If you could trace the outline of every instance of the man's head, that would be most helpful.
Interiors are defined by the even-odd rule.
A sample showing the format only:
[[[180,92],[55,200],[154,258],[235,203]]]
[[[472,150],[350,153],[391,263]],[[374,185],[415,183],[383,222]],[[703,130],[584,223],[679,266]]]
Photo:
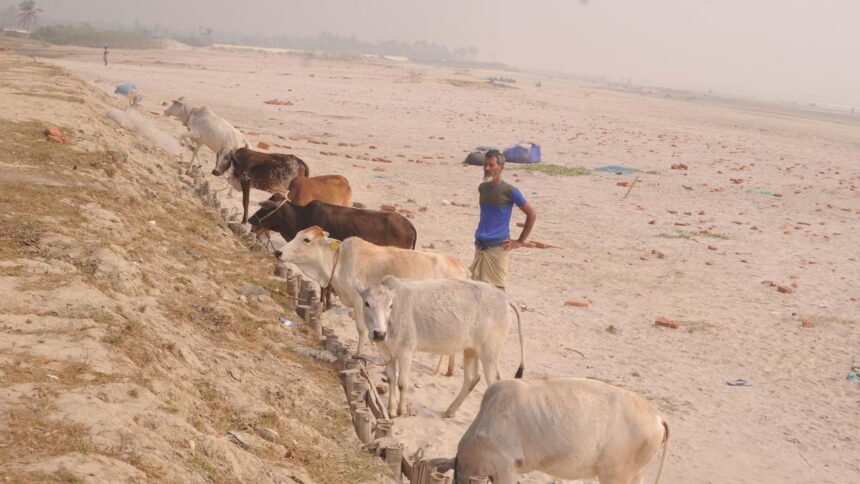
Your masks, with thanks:
[[[484,174],[484,182],[498,183],[501,179],[501,174],[504,168],[505,160],[504,156],[497,150],[490,150],[485,154],[485,158],[483,166]]]

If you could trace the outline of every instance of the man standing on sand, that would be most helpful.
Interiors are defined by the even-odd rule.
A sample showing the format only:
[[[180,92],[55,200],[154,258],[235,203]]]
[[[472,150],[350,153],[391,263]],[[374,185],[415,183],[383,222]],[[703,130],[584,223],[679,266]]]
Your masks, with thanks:
[[[488,282],[505,290],[510,256],[509,251],[523,246],[531,231],[536,219],[536,211],[529,204],[517,188],[502,180],[501,176],[505,162],[503,155],[497,150],[491,150],[486,153],[483,167],[484,173],[484,181],[479,187],[480,220],[475,235],[475,258],[470,268],[473,280]],[[509,228],[513,205],[515,205],[526,214],[526,222],[518,240],[511,240]]]
[[[105,46],[103,55],[104,65],[107,66],[108,64],[108,48],[109,47]]]

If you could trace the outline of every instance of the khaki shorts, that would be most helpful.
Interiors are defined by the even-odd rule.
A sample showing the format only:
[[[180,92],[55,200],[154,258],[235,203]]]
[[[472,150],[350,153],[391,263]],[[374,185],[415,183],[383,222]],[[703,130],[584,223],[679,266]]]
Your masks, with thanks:
[[[473,280],[483,281],[494,285],[501,288],[505,288],[508,272],[510,256],[509,251],[505,251],[504,246],[498,246],[485,249],[480,249],[476,248],[474,260],[470,267]]]

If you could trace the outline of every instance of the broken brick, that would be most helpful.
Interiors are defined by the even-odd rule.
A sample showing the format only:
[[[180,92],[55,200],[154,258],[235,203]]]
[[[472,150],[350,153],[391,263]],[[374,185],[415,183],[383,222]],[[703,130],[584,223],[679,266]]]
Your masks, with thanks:
[[[393,212],[397,211],[397,209],[396,205],[386,204],[382,204],[380,208],[380,210]]]
[[[655,322],[655,326],[656,325],[673,329],[677,329],[681,326],[679,322],[668,318],[662,317],[658,317]]]
[[[566,300],[564,304],[565,306],[578,307],[587,307],[591,304],[590,303],[586,301],[572,300]]]
[[[258,141],[257,147],[261,149],[267,150],[271,148],[271,145],[267,143],[260,141],[259,143]]]

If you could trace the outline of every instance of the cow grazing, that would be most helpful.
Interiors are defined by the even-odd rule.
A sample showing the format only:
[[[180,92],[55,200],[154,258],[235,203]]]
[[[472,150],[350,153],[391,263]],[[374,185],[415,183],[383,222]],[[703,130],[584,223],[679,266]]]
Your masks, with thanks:
[[[414,249],[417,239],[417,231],[410,221],[400,214],[338,206],[318,201],[312,201],[303,207],[289,202],[281,193],[275,193],[267,200],[260,203],[261,209],[248,219],[252,225],[251,231],[261,237],[266,231],[275,231],[281,234],[286,241],[291,241],[299,231],[318,225],[333,238],[341,241],[353,236],[361,238],[376,245],[399,247],[407,249]]]
[[[212,172],[213,176],[220,176],[229,169],[228,183],[234,188],[242,191],[243,201],[243,214],[242,223],[246,223],[248,219],[248,214],[250,187],[269,192],[286,192],[295,177],[308,177],[309,169],[305,162],[291,154],[273,154],[258,152],[245,147],[234,150],[218,152],[216,165]]]
[[[294,178],[290,184],[289,189],[288,198],[293,204],[301,206],[307,205],[311,201],[316,200],[335,205],[350,207],[352,204],[352,191],[349,182],[345,177],[338,175],[324,175],[315,177],[299,176]]]
[[[515,315],[520,339],[520,365],[515,378],[521,377],[524,367],[524,351],[520,315],[515,305],[511,303],[504,292],[489,284],[480,281],[445,279],[419,280],[403,280],[387,275],[378,286],[366,288],[359,285],[356,289],[364,301],[363,313],[367,329],[386,361],[386,372],[389,383],[389,412],[392,416],[406,414],[406,398],[413,353],[417,351],[446,354],[463,351],[464,382],[460,392],[445,412],[445,417],[452,417],[479,380],[478,361],[483,365],[484,374],[489,385],[499,379],[498,358]],[[400,391],[399,404],[395,391]]]
[[[630,391],[594,380],[574,378],[552,378],[546,379],[499,381],[490,386],[483,397],[478,414],[460,441],[455,459],[438,459],[433,462],[442,473],[454,468],[454,484],[468,484],[470,477],[490,477],[495,484],[516,484],[518,474],[540,471],[562,479],[576,480],[598,477],[600,484],[642,484],[647,466],[662,446],[662,456],[655,483],[659,482],[666,459],[669,436],[668,423],[647,400]]]
[[[359,284],[367,288],[378,284],[388,275],[412,279],[469,279],[469,272],[458,259],[446,255],[375,245],[357,237],[349,237],[341,243],[331,238],[319,227],[312,227],[302,231],[282,249],[281,259],[296,265],[306,274],[322,285],[334,287],[343,304],[354,309],[356,326],[359,335],[358,350],[360,355],[367,339],[367,328],[364,322],[364,309],[361,296],[355,288]],[[449,375],[453,373],[454,358],[451,354],[448,371]],[[436,373],[441,370],[441,361]]]
[[[191,139],[193,152],[190,164],[193,165],[195,160],[199,160],[198,153],[200,147],[205,145],[217,154],[223,151],[236,149],[249,144],[243,134],[225,120],[216,114],[207,106],[194,108],[182,98],[173,101],[164,114],[178,118],[189,130],[182,134],[182,139]]]

